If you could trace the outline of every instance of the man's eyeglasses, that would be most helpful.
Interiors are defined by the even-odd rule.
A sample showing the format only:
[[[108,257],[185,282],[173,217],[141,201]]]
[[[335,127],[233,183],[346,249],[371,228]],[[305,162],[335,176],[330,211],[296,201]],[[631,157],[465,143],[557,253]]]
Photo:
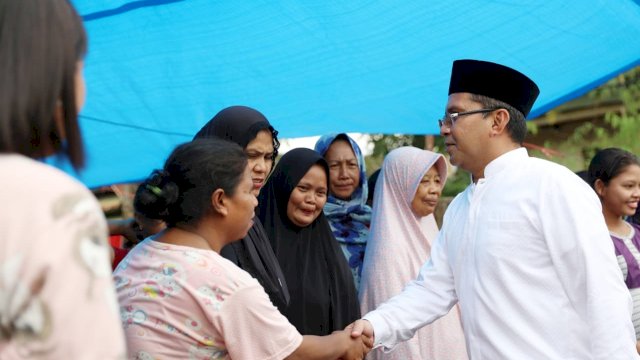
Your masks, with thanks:
[[[492,108],[475,110],[463,112],[457,112],[446,114],[443,119],[439,119],[438,122],[440,128],[444,126],[450,129],[454,125],[457,119],[461,116],[474,114],[479,113],[486,113],[494,111],[503,108],[499,107],[495,107],[497,108]]]

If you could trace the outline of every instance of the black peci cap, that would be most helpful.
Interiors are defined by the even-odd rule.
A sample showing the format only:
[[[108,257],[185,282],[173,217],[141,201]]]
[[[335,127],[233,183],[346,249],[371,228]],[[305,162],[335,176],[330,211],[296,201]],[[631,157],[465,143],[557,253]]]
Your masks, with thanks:
[[[538,86],[529,78],[523,74],[511,68],[498,64],[490,62],[474,60],[455,60],[453,64],[449,90],[448,94],[464,92],[482,95],[507,103],[523,113],[526,118],[540,92]]]

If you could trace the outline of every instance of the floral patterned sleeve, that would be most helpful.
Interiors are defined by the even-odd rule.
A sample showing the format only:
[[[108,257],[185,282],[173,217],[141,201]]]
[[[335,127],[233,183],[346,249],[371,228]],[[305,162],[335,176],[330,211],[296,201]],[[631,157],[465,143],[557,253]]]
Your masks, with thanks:
[[[216,320],[219,327],[223,330],[225,341],[230,357],[236,359],[259,359],[270,360],[283,359],[292,354],[302,343],[302,336],[277,309],[270,301],[263,288],[255,281],[255,285],[245,286],[237,291],[223,303],[219,316]]]
[[[0,359],[120,359],[125,357],[125,347],[111,275],[106,235],[106,224],[98,203],[86,189],[69,179],[61,184],[65,192],[55,191],[49,198],[43,193],[34,195],[38,199],[32,200],[30,194],[21,194],[19,203],[10,211],[0,210],[0,300]],[[0,199],[12,196],[3,193]]]

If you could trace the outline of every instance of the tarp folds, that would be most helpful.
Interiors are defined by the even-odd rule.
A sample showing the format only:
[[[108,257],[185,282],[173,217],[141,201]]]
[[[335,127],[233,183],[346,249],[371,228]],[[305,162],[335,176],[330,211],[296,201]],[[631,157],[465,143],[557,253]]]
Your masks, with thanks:
[[[260,1],[160,0],[120,1],[74,0],[89,31],[89,50],[85,70],[89,98],[81,117],[89,158],[88,167],[79,176],[89,187],[142,179],[154,168],[159,167],[176,144],[190,140],[192,135],[221,108],[239,103],[262,110],[284,137],[319,135],[329,131],[426,134],[438,132],[436,119],[443,113],[452,60],[470,58],[499,62],[522,71],[537,82],[542,92],[530,117],[537,115],[596,86],[619,73],[640,63],[640,6],[631,0],[540,1],[404,1],[400,2],[340,1]]]

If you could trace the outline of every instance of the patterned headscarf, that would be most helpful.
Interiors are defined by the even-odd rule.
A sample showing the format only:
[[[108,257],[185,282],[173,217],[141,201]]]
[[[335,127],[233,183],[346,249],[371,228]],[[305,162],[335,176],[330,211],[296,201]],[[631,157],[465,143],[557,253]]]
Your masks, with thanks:
[[[360,173],[360,182],[349,200],[343,200],[330,195],[324,208],[324,212],[329,222],[335,238],[339,242],[353,274],[357,289],[359,285],[371,217],[371,208],[366,204],[368,192],[364,158],[360,148],[354,140],[345,134],[329,134],[321,137],[315,144],[315,150],[324,156],[333,142],[340,139],[348,140],[357,159]]]

